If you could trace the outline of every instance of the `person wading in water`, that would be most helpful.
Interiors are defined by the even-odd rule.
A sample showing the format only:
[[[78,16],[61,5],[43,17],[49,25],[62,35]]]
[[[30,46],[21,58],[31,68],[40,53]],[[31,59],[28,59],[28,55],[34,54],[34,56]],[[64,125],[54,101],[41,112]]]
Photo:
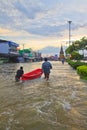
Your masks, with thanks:
[[[42,64],[42,69],[44,73],[45,79],[48,80],[49,80],[50,70],[51,68],[52,70],[52,65],[50,62],[49,63],[47,58],[44,58],[44,62]]]
[[[17,70],[15,78],[16,81],[20,81],[20,79],[24,73],[23,68],[21,65],[20,69]]]

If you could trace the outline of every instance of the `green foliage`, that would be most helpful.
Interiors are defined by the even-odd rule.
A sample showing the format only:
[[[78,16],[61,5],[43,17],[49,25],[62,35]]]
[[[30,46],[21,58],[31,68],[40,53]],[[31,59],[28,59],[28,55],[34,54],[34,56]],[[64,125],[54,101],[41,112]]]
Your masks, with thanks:
[[[81,66],[77,67],[77,73],[79,74],[81,78],[87,79],[87,65],[83,66]]]
[[[83,65],[87,65],[87,63],[78,61],[67,60],[69,61],[67,61],[70,66],[74,69],[78,69],[76,68]]]
[[[66,54],[71,54],[72,53],[74,49],[72,45],[70,45],[66,50]]]
[[[69,46],[66,50],[66,54],[70,54],[74,51],[82,50],[87,49],[87,37],[82,37],[82,39],[78,40],[76,40],[76,41],[72,43],[73,44]]]
[[[81,49],[85,49],[87,45],[87,38],[85,37],[83,37],[80,41],[80,47]]]
[[[78,52],[74,51],[71,53],[71,58],[69,59],[81,60],[83,57],[83,55],[80,55]]]

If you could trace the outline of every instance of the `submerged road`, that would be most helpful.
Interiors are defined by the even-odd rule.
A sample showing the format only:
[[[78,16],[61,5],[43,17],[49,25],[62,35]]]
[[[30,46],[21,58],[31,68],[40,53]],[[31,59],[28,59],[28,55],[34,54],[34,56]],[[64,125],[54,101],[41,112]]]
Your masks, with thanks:
[[[42,67],[41,66],[42,62],[13,64],[8,64],[0,65],[0,130],[87,130],[87,82],[80,79],[79,75],[66,63],[64,65],[60,62],[58,61],[54,61],[56,62],[51,62],[53,66],[53,68],[51,71],[50,78],[49,82],[45,80],[43,74],[41,78],[29,81],[27,81],[23,83],[16,83],[14,79],[15,73],[18,68],[22,65],[24,68],[24,72],[28,72],[34,69]]]

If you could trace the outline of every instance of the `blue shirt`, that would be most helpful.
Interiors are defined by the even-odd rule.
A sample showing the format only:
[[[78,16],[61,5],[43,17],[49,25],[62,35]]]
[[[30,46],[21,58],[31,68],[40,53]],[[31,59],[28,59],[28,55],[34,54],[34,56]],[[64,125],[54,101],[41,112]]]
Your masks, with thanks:
[[[45,74],[46,73],[50,73],[50,69],[52,69],[52,66],[50,62],[46,61],[42,64],[42,68]]]

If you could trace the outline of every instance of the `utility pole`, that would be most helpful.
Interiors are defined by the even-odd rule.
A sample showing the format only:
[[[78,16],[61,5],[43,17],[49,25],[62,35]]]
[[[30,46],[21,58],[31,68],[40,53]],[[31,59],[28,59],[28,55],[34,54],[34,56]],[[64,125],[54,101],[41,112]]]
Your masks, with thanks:
[[[70,47],[71,39],[71,25],[72,21],[68,21],[69,27],[69,45]]]
[[[23,52],[24,50],[24,43],[23,45]]]
[[[23,57],[24,55],[24,43],[23,45]]]

